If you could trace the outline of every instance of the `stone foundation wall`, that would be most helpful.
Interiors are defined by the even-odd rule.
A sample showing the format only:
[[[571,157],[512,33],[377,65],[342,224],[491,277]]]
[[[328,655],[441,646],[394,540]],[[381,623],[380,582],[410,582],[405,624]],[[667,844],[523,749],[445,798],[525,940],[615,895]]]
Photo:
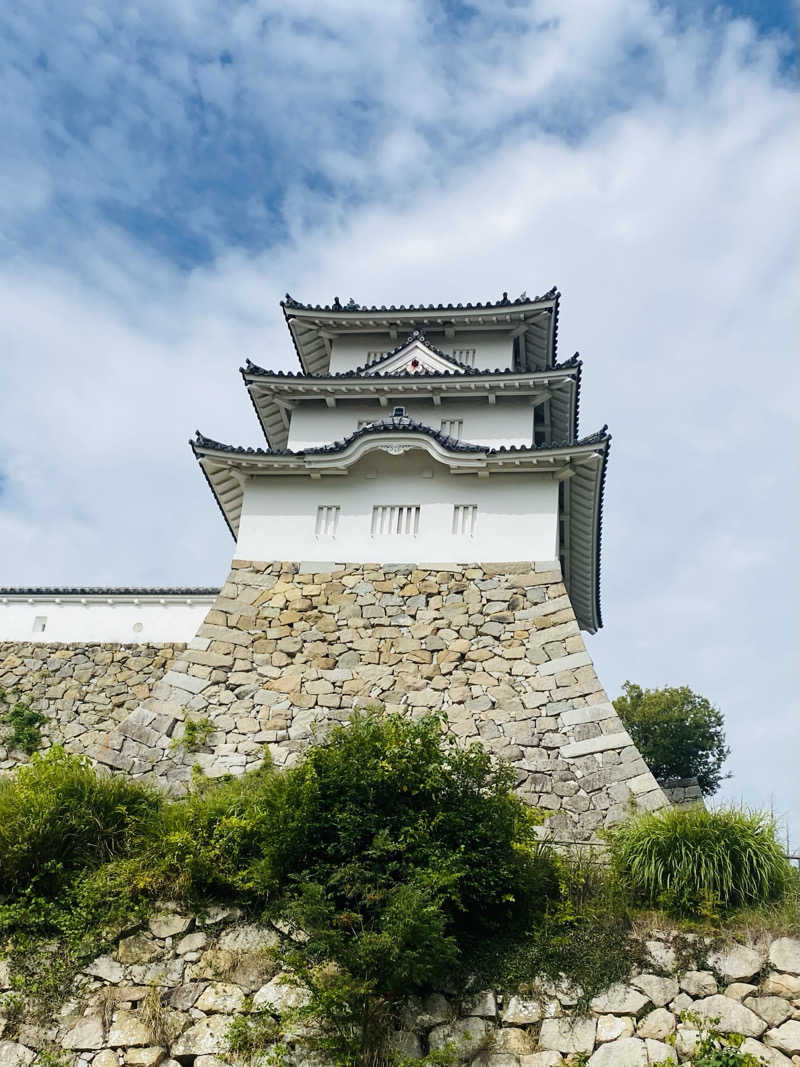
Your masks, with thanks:
[[[588,655],[556,562],[438,567],[237,562],[198,634],[140,706],[88,752],[100,764],[138,776],[146,776],[180,790],[196,765],[210,776],[241,772],[260,763],[265,745],[278,766],[290,765],[313,736],[348,718],[354,708],[373,706],[418,716],[435,709],[445,709],[452,730],[466,742],[478,740],[513,764],[522,796],[552,813],[548,825],[559,840],[591,840],[599,828],[628,815],[632,805],[650,810],[668,803],[610,704]],[[187,719],[206,720],[211,731],[203,748],[191,750],[180,742]]]
[[[674,806],[679,807],[704,806],[703,796],[697,778],[688,778],[684,779],[670,779],[660,782],[661,787],[670,803]]]
[[[588,1015],[575,1012],[579,990],[533,978],[525,997],[487,988],[464,993],[432,994],[423,1001],[409,1001],[399,1014],[389,1041],[400,1053],[413,1059],[452,1043],[456,1050],[455,1063],[479,1067],[556,1067],[581,1063],[591,1067],[647,1067],[672,1057],[689,1064],[699,1032],[680,1018],[689,1009],[725,1031],[745,1034],[743,1049],[768,1067],[793,1067],[800,1059],[800,941],[786,937],[729,945],[713,951],[697,938],[690,959],[674,951],[675,932],[663,931],[644,942],[649,964],[590,1000]],[[215,907],[196,915],[164,905],[140,930],[131,931],[106,954],[93,960],[78,977],[68,1000],[44,1021],[4,1016],[3,1005],[11,985],[10,962],[0,958],[0,1063],[5,1067],[35,1067],[37,1051],[47,1047],[65,1050],[64,1062],[77,1067],[218,1067],[243,1062],[229,1052],[228,1027],[236,1015],[263,1011],[276,1018],[305,1003],[304,993],[281,968],[279,940],[275,930],[242,921],[236,909]],[[289,1063],[301,1067],[325,1067],[324,1058],[302,1046],[302,1024],[289,1022]]]
[[[149,779],[180,793],[196,767],[213,777],[257,767],[266,747],[278,766],[292,765],[308,740],[349,717],[354,708],[376,706],[417,716],[443,708],[453,732],[465,741],[478,740],[514,766],[521,796],[551,813],[547,826],[558,841],[593,841],[597,830],[626,816],[633,808],[656,809],[668,803],[608,700],[584,645],[557,563],[528,562],[440,567],[234,562],[228,579],[191,644],[161,646],[0,644],[0,686],[21,696],[49,719],[43,731],[45,745],[60,742],[111,770]],[[0,746],[0,771],[8,770],[25,757]],[[203,721],[203,729],[192,745],[183,741],[186,720]]]
[[[62,744],[70,751],[82,753],[97,745],[145,699],[179,653],[185,649],[185,644],[131,645],[109,644],[53,644],[13,642],[0,642],[0,688],[6,692],[6,703],[21,700],[46,717],[41,730],[43,750],[54,744]],[[27,759],[26,754],[9,748],[8,729],[0,725],[0,773],[6,772]],[[0,702],[0,715],[5,709]]]

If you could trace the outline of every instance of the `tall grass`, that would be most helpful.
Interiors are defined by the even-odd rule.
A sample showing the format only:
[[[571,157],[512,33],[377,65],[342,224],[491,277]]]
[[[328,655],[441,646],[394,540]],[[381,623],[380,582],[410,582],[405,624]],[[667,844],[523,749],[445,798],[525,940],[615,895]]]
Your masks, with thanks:
[[[781,897],[791,882],[792,872],[777,839],[775,821],[765,814],[738,809],[710,810],[698,806],[685,809],[674,808],[642,815],[628,821],[608,834],[612,864],[636,901],[681,914],[695,914],[764,903]]]

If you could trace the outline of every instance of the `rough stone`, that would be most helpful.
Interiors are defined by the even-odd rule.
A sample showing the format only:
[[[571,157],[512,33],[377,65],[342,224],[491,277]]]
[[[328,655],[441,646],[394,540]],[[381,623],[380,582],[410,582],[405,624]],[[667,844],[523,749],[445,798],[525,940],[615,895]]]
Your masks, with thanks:
[[[756,1057],[760,1065],[764,1067],[793,1067],[793,1061],[776,1049],[771,1048],[752,1038],[746,1038],[742,1043],[740,1051]]]
[[[229,1017],[222,1015],[213,1015],[200,1020],[183,1032],[171,1046],[170,1052],[173,1057],[196,1056],[220,1053],[224,1053],[227,1049],[226,1032],[230,1022]]]
[[[277,1014],[301,1007],[308,1003],[309,995],[305,989],[292,981],[287,974],[279,974],[264,985],[255,993],[252,1004],[254,1009],[267,1009]]]
[[[769,1029],[764,1036],[763,1040],[766,1045],[787,1054],[800,1054],[800,1019],[791,1019],[777,1027]]]
[[[681,989],[693,997],[706,997],[717,993],[717,983],[712,973],[707,971],[689,971],[680,976],[679,983]]]
[[[429,1034],[429,1046],[432,1051],[439,1051],[452,1042],[455,1046],[460,1058],[470,1058],[480,1051],[486,1046],[488,1037],[492,1031],[490,1026],[485,1020],[475,1017],[469,1017],[435,1027]]]
[[[589,1058],[587,1062],[587,1067],[647,1067],[648,1061],[646,1046],[644,1041],[634,1037],[626,1037],[600,1046]]]
[[[117,959],[124,964],[145,964],[157,959],[162,953],[161,948],[152,940],[141,933],[137,933],[120,941],[117,950]]]
[[[597,1019],[596,1042],[601,1043],[614,1041],[622,1037],[629,1037],[634,1035],[634,1024],[631,1016],[600,1015]]]
[[[484,990],[468,998],[462,1005],[462,1011],[464,1015],[471,1016],[477,1016],[487,1018],[494,1018],[497,1014],[497,1006],[494,992],[490,990]]]
[[[732,982],[751,978],[759,972],[764,962],[764,956],[752,948],[743,945],[735,944],[722,951],[710,954],[708,958],[709,964],[722,975],[727,982]]]
[[[663,1041],[666,1037],[675,1032],[676,1026],[676,1017],[669,1011],[662,1007],[655,1009],[638,1021],[636,1028],[636,1032],[639,1037],[646,1038],[651,1038],[657,1041]]]
[[[671,978],[666,978],[651,974],[642,974],[631,979],[631,985],[646,995],[655,1007],[664,1007],[678,995],[679,991],[678,982]]]
[[[185,932],[191,925],[193,921],[193,916],[173,911],[156,911],[148,920],[148,926],[154,937],[161,938],[172,937]]]
[[[21,1044],[11,1040],[0,1040],[0,1064],[3,1067],[27,1067],[34,1062],[35,1053],[30,1049]]]
[[[718,1028],[724,1033],[733,1032],[756,1038],[760,1037],[766,1028],[766,1023],[747,1007],[724,995],[716,994],[696,1001],[692,1010],[702,1018],[708,1020],[719,1018]]]
[[[786,973],[772,972],[762,981],[761,992],[765,995],[776,995],[789,999],[800,996],[800,977]]]
[[[218,1013],[226,1013],[233,1014],[241,1011],[245,998],[244,992],[237,985],[223,982],[215,982],[208,985],[195,1003],[196,1008],[209,1014]]]
[[[152,1036],[148,1028],[139,1017],[129,1012],[121,1011],[114,1014],[108,1036],[107,1043],[110,1047],[145,1046],[152,1044]]]
[[[792,1015],[792,1006],[786,999],[773,996],[749,997],[743,1001],[744,1005],[754,1012],[771,1027],[778,1027]]]
[[[106,982],[114,984],[122,981],[124,974],[124,966],[109,956],[99,956],[90,963],[84,968],[84,973],[100,979]]]
[[[783,937],[772,942],[769,952],[769,963],[779,971],[800,975],[800,939],[796,938]]]
[[[157,1067],[166,1056],[166,1050],[158,1046],[149,1046],[140,1048],[130,1049],[126,1051],[125,1060],[126,1067]]]
[[[590,1053],[594,1047],[596,1030],[596,1020],[588,1017],[579,1017],[575,1018],[565,1018],[545,1019],[542,1024],[539,1040],[541,1048],[567,1053]]]
[[[592,1012],[599,1014],[616,1014],[637,1015],[650,1003],[649,997],[636,988],[617,983],[598,996],[591,999],[590,1006]]]
[[[68,1050],[100,1050],[104,1045],[104,1027],[101,1019],[95,1016],[81,1018],[67,1033],[61,1040],[62,1046]]]

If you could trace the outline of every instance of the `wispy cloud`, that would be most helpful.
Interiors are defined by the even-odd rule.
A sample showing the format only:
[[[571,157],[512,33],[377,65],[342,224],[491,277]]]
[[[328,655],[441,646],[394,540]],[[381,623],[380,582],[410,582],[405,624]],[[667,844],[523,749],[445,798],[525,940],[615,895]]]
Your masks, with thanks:
[[[223,578],[231,543],[184,442],[196,426],[223,439],[255,444],[258,429],[235,370],[246,355],[270,366],[292,368],[295,359],[276,304],[283,291],[326,302],[335,294],[376,303],[479,299],[561,285],[561,353],[581,348],[586,360],[581,423],[586,430],[608,421],[615,436],[608,487],[603,579],[606,628],[591,644],[602,676],[612,690],[627,676],[651,685],[686,681],[722,704],[734,745],[732,794],[787,811],[797,802],[791,732],[790,603],[787,576],[795,571],[787,459],[794,437],[795,252],[798,216],[791,183],[798,167],[788,38],[728,14],[624,2],[449,5],[390,3],[184,3],[61,5],[57,19],[36,1],[15,9],[0,36],[0,87],[7,165],[0,186],[2,248],[0,420],[0,582],[205,582]]]

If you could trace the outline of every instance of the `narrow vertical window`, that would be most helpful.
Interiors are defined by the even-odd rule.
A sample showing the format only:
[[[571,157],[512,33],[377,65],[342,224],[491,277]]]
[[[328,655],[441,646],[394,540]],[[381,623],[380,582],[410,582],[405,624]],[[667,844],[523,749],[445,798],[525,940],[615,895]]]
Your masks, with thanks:
[[[372,508],[371,529],[371,536],[417,536],[419,531],[420,511],[420,505],[377,505]]]
[[[317,507],[316,517],[315,534],[317,538],[331,538],[335,537],[337,531],[340,512],[340,507],[337,505],[321,505]]]
[[[457,440],[461,440],[463,431],[463,419],[455,418],[441,419],[441,432]]]
[[[452,523],[452,534],[462,537],[473,537],[475,534],[478,509],[477,505],[467,504],[463,505],[454,505]]]

